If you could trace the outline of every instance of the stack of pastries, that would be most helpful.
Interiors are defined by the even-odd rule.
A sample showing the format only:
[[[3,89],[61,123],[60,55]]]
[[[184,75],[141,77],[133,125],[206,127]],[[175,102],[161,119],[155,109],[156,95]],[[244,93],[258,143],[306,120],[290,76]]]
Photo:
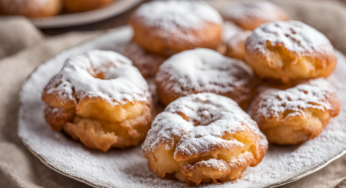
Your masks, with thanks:
[[[0,0],[0,15],[20,15],[32,18],[36,18],[54,16],[62,12],[66,13],[71,13],[82,12],[91,10],[99,8],[107,5],[113,2],[115,0]]]
[[[243,45],[237,48],[246,54],[236,59],[225,56],[216,50],[221,43],[222,20],[220,15],[208,5],[198,1],[155,1],[141,5],[130,19],[133,30],[133,38],[124,53],[129,59],[115,52],[96,50],[72,57],[66,61],[61,71],[51,79],[43,91],[42,99],[47,105],[44,112],[47,121],[53,130],[63,131],[90,148],[106,151],[112,147],[123,148],[139,145],[144,139],[142,147],[144,156],[148,161],[150,169],[160,177],[172,177],[188,184],[213,183],[237,180],[248,166],[254,167],[260,163],[268,149],[268,143],[283,145],[300,144],[319,135],[331,118],[337,116],[340,110],[340,103],[331,85],[324,79],[331,74],[336,64],[333,47],[324,35],[311,27],[299,21],[274,21],[289,19],[283,10],[275,5],[264,3],[239,5],[233,8],[234,14],[229,13],[227,18],[245,29],[251,29],[245,36],[237,35],[232,40],[243,41]],[[154,77],[156,92],[160,102],[167,107],[153,119],[152,113],[152,99],[144,77]],[[258,15],[262,7],[274,12],[263,17]],[[245,112],[252,103],[251,116]],[[249,9],[254,9],[249,15]]]

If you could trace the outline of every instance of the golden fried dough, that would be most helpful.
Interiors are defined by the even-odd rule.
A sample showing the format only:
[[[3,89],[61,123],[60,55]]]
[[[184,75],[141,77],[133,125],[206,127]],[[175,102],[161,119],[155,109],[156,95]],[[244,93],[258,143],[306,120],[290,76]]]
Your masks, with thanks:
[[[84,145],[90,148],[106,151],[112,147],[121,148],[138,145],[145,137],[148,130],[149,130],[152,117],[152,100],[149,92],[147,83],[136,68],[131,65],[131,61],[125,57],[115,52],[94,50],[68,59],[62,69],[57,75],[53,77],[44,89],[42,96],[42,100],[49,105],[45,108],[45,118],[53,130],[59,131],[63,130],[70,135],[76,140],[80,140]]]
[[[104,6],[108,5],[113,2],[115,1],[113,0],[63,0],[63,10],[69,13],[83,12],[86,11],[97,9]]]
[[[261,25],[261,26],[254,30],[252,34],[248,38],[245,45],[246,53],[246,61],[253,69],[256,74],[262,79],[269,82],[286,84],[293,83],[301,83],[308,79],[320,77],[327,77],[332,73],[337,62],[334,52],[333,47],[328,39],[324,35],[313,28],[299,21],[278,21]]]
[[[201,47],[215,49],[217,48],[221,41],[222,19],[219,13],[205,2],[197,1],[153,1],[142,5],[141,5],[132,16],[130,20],[130,23],[134,30],[133,41],[143,48],[153,53],[168,56],[186,50]]]
[[[147,51],[139,46],[133,42],[131,42],[126,48],[123,55],[124,55],[130,59],[133,63],[133,65],[137,67],[143,76],[144,78],[148,78],[153,77],[155,76],[158,70],[160,65],[168,58],[166,57],[161,55],[157,55]]]
[[[268,1],[256,1],[254,2],[250,2],[242,3],[233,7],[227,8],[222,12],[222,15],[225,20],[233,22],[241,27],[245,30],[253,30],[264,23],[275,21],[285,21],[290,19],[286,11],[280,7]]]
[[[229,57],[234,58],[240,59],[245,61],[245,45],[246,39],[250,36],[252,32],[248,30],[242,30],[244,31],[240,31],[232,37],[227,41],[226,42],[226,47],[227,49],[225,55]]]
[[[299,144],[308,140],[316,137],[329,122],[330,118],[338,115],[340,108],[340,104],[336,95],[327,81],[322,78],[319,78],[286,90],[270,89],[265,90],[256,98],[252,108],[252,117],[258,124],[262,132],[266,135],[269,142],[282,145],[295,144]]]
[[[155,79],[155,83],[157,87],[157,92],[160,100],[163,104],[167,105],[178,98],[190,94],[206,92],[210,92],[222,95],[231,98],[237,102],[242,109],[248,109],[254,95],[254,89],[251,70],[245,63],[240,60],[228,58],[217,52],[209,49],[197,48],[197,49],[185,51],[177,54],[165,61],[160,67]]]
[[[268,148],[268,143],[265,137],[259,130],[256,123],[231,99],[223,96],[210,93],[200,93],[198,94],[193,94],[177,99],[166,107],[166,109],[155,118],[143,145],[143,152],[146,159],[148,159],[150,169],[160,177],[173,176],[182,182],[200,184],[200,183],[221,182],[238,179],[247,166],[255,166],[261,162]]]
[[[43,17],[47,17],[56,15],[61,11],[62,5],[62,0],[20,0],[22,1],[14,0],[0,0],[0,15],[20,15],[33,18]]]

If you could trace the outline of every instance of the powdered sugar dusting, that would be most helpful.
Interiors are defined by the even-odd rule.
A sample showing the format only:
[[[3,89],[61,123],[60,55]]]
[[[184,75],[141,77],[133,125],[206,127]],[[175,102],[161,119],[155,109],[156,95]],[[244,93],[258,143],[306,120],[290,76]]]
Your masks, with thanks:
[[[186,95],[192,92],[190,91],[203,92],[207,91],[224,92],[233,91],[235,87],[239,87],[247,85],[249,82],[249,78],[251,74],[251,69],[240,60],[229,58],[224,56],[218,52],[209,49],[197,48],[198,49],[189,50],[176,54],[164,62],[160,67],[155,79],[159,82],[166,80],[170,81],[163,87],[170,88],[177,93]]]
[[[247,41],[246,48],[251,51],[257,51],[264,54],[266,51],[268,43],[273,46],[284,46],[288,50],[299,54],[316,53],[329,54],[333,53],[333,47],[328,39],[321,33],[315,29],[299,21],[291,21],[279,21],[267,23],[262,25],[254,30],[252,36],[251,34]]]
[[[115,52],[94,50],[71,58],[66,61],[64,66],[60,73],[53,79],[57,80],[47,86],[48,90],[48,93],[57,92],[62,98],[75,99],[75,93],[81,93],[82,96],[77,97],[80,99],[86,96],[91,97],[101,97],[114,105],[126,103],[129,101],[145,101],[148,94],[148,85],[137,69],[133,66],[131,61],[125,57]],[[93,77],[101,73],[104,73],[104,79],[100,79]],[[58,82],[59,86],[55,86]]]
[[[289,110],[293,112],[288,114],[288,116],[304,116],[304,110],[308,108],[312,108],[324,111],[331,109],[331,105],[327,98],[333,91],[329,83],[322,78],[321,78],[310,81],[309,83],[297,85],[297,86],[283,91],[275,89],[269,89],[261,93],[258,97],[259,104],[257,105],[260,107],[256,112],[263,115],[266,117],[279,117],[279,114]]]
[[[54,75],[58,73],[64,62],[68,57],[94,49],[111,49],[124,46],[131,40],[131,30],[129,26],[111,32],[74,48],[68,50],[40,66],[31,76],[24,85],[20,97],[21,104],[18,123],[18,133],[24,144],[32,150],[44,163],[67,176],[71,176],[96,187],[109,187],[113,188],[120,187],[167,188],[186,187],[186,184],[176,180],[164,179],[157,176],[149,169],[147,161],[143,156],[141,147],[136,147],[123,150],[112,149],[105,153],[89,149],[58,132],[54,132],[45,121],[43,115],[44,104],[41,100],[41,94],[46,84]],[[262,162],[254,168],[247,168],[240,179],[234,182],[229,182],[207,185],[203,184],[198,187],[219,188],[256,188],[277,186],[283,183],[310,173],[319,168],[346,150],[346,84],[346,59],[341,53],[335,52],[338,62],[334,71],[327,80],[335,89],[341,104],[341,110],[338,116],[333,118],[330,122],[316,138],[308,141],[299,146],[292,146],[282,147],[271,145]],[[171,131],[176,131],[176,134],[181,134],[180,123],[184,122],[192,126],[189,122],[183,120],[172,127]],[[164,112],[163,114],[175,116],[180,115]],[[175,117],[170,117],[169,119],[175,119]]]
[[[135,16],[141,17],[145,20],[145,24],[154,27],[159,27],[163,28],[168,31],[175,30],[178,28],[191,29],[195,30],[203,26],[207,22],[222,25],[222,19],[219,13],[209,5],[205,2],[201,1],[177,1],[155,1],[148,3],[146,3],[139,7],[135,13]]]
[[[248,2],[239,4],[233,7],[227,8],[223,10],[222,14],[227,20],[227,18],[238,19],[247,19],[251,22],[251,19],[262,19],[268,22],[277,20],[277,18],[282,16],[282,12],[285,12],[285,10],[278,6],[268,1],[256,1],[254,2]]]
[[[222,138],[227,134],[235,134],[239,132],[251,129],[255,134],[262,135],[264,139],[265,137],[259,130],[256,124],[232,99],[211,93],[202,93],[198,94],[193,94],[178,99],[168,105],[163,113],[159,114],[153,121],[152,128],[148,133],[147,137],[143,145],[143,150],[147,152],[152,151],[157,148],[163,143],[167,143],[170,149],[173,145],[173,141],[179,137],[181,138],[176,146],[174,155],[181,154],[183,153],[186,156],[192,156],[203,153],[210,153],[214,148],[225,149],[230,149],[244,146],[242,143],[234,139],[228,140]],[[180,116],[181,113],[188,117],[187,120]],[[269,143],[261,142],[265,146]]]

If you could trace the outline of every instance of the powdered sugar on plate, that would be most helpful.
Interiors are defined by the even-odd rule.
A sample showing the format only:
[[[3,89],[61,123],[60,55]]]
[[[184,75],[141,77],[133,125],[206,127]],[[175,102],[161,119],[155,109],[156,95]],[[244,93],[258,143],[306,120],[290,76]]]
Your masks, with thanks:
[[[142,5],[136,10],[135,15],[144,19],[146,25],[153,27],[160,27],[168,31],[175,30],[176,27],[186,29],[191,29],[195,30],[203,26],[207,22],[222,25],[222,19],[219,13],[209,5],[205,2],[201,1],[172,1],[153,1]]]
[[[260,26],[254,30],[252,36],[251,34],[247,41],[246,48],[251,51],[257,51],[264,54],[266,51],[268,43],[272,46],[284,46],[288,50],[299,54],[316,53],[329,54],[333,53],[333,47],[328,39],[321,33],[315,29],[299,21],[291,21],[279,21],[267,23]]]
[[[93,49],[108,49],[121,50],[131,38],[131,28],[123,27],[81,45],[65,51],[40,66],[31,76],[23,86],[20,96],[21,105],[18,122],[18,133],[24,144],[46,165],[65,175],[97,187],[141,187],[145,188],[160,187],[187,187],[184,183],[174,180],[160,178],[150,171],[146,160],[143,156],[141,146],[123,150],[112,149],[106,153],[86,148],[59,132],[54,132],[45,121],[43,115],[44,104],[40,99],[43,88],[54,75],[58,73],[67,58]],[[328,79],[329,83],[333,86],[340,100],[341,110],[338,116],[332,119],[319,136],[298,146],[286,147],[281,147],[270,145],[269,149],[262,162],[254,168],[247,168],[240,179],[234,182],[228,182],[221,184],[200,185],[200,187],[219,188],[248,188],[273,187],[293,181],[313,172],[345,153],[346,147],[346,84],[346,59],[341,53],[335,52],[338,59],[337,68]]]

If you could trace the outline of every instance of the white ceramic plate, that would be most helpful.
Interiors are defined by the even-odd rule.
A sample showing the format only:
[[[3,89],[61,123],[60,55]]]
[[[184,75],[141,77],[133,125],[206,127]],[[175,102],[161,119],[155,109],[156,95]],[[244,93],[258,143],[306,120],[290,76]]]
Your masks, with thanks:
[[[106,19],[111,17],[122,13],[131,8],[140,2],[142,0],[116,0],[111,4],[102,8],[89,11],[78,13],[64,14],[45,18],[41,18],[29,19],[36,27],[41,28],[57,28],[64,27],[81,25],[95,22]]]
[[[83,44],[65,51],[38,67],[36,71],[31,75],[23,86],[20,95],[21,106],[18,123],[18,133],[23,142],[35,156],[39,158],[44,164],[62,174],[95,187],[185,187],[186,185],[176,180],[161,179],[149,170],[146,159],[142,156],[142,151],[140,146],[124,150],[111,149],[108,153],[89,149],[74,141],[62,133],[52,131],[44,119],[43,114],[44,103],[40,100],[43,89],[48,82],[62,67],[64,60],[71,56],[93,49],[107,49],[121,51],[131,38],[132,30],[128,27],[121,27]],[[270,145],[269,150],[261,163],[256,167],[246,169],[241,179],[234,182],[229,182],[222,184],[201,185],[200,187],[226,187],[230,188],[267,187],[276,187],[299,179],[320,169],[332,161],[340,157],[345,153],[346,147],[346,99],[345,95],[346,91],[346,57],[337,51],[338,64],[334,72],[328,79],[331,83],[335,87],[341,103],[341,112],[336,118],[332,119],[330,123],[318,137],[299,146],[282,147]]]

